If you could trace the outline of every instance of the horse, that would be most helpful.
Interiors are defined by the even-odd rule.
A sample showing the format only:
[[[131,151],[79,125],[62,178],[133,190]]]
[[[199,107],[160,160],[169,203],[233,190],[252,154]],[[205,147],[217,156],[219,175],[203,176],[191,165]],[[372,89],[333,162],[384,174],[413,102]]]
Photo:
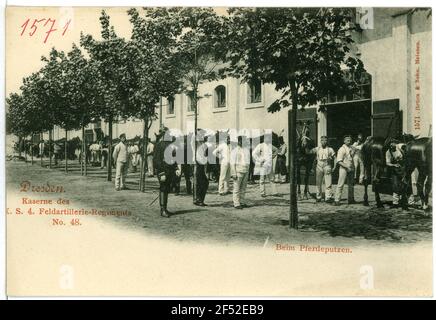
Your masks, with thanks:
[[[406,174],[405,178],[408,185],[410,185],[412,173],[416,168],[418,172],[417,185],[416,183],[418,195],[421,201],[422,208],[425,212],[429,211],[428,201],[432,186],[432,138],[425,137],[416,139],[405,144],[404,150],[405,154],[405,160]]]
[[[380,197],[379,187],[381,179],[381,175],[383,171],[386,166],[385,154],[387,149],[385,145],[386,138],[377,136],[375,137],[369,136],[366,140],[362,146],[361,154],[364,167],[364,177],[363,181],[364,189],[364,197],[363,206],[369,206],[368,197],[368,186],[371,181],[370,175],[372,166],[374,169],[373,177],[372,181],[373,185],[373,189],[375,196],[377,208],[382,208],[383,206]]]
[[[297,132],[297,159],[296,163],[297,183],[297,187],[298,199],[301,200],[303,199],[308,200],[309,188],[308,186],[309,182],[309,177],[311,173],[316,155],[310,152],[315,146],[314,140],[309,137],[309,129],[306,122],[304,124],[301,133]],[[304,183],[304,190],[303,197],[301,197],[301,175],[300,171],[303,166],[305,168]]]
[[[423,138],[417,139],[417,137],[410,134],[403,134],[396,139],[400,141],[400,147],[404,155],[405,163],[405,171],[403,181],[407,189],[411,189],[411,174],[416,168],[420,173],[419,183],[417,185],[419,195],[423,204],[423,208],[426,209],[428,204],[428,194],[431,189],[431,154],[432,150],[430,138]],[[367,189],[371,180],[370,178],[371,166],[374,171],[372,179],[373,189],[375,196],[376,204],[377,208],[384,208],[380,198],[380,187],[382,174],[386,169],[386,160],[385,156],[389,143],[392,139],[378,136],[374,137],[370,136],[366,140],[362,147],[362,158],[364,166],[364,178],[363,182],[364,188],[364,206],[369,206]],[[427,194],[423,193],[424,182],[427,178],[427,182],[425,185]]]

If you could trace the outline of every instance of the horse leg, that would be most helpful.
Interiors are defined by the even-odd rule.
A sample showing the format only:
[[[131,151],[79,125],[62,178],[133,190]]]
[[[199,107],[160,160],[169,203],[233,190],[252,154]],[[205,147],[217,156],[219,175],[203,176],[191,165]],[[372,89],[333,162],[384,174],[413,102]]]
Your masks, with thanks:
[[[368,195],[368,183],[365,179],[364,186],[364,198],[363,205],[365,206],[369,206]]]
[[[297,182],[297,188],[298,200],[302,200],[301,193],[301,191],[300,187],[301,183],[300,166],[298,164],[296,168]]]
[[[383,205],[380,198],[379,188],[380,182],[379,171],[380,169],[378,165],[374,165],[375,168],[374,179],[373,183],[375,196],[376,204],[377,208],[383,208]]]
[[[426,207],[425,209],[426,211],[430,211],[430,207],[428,205],[429,195],[431,191],[432,185],[432,172],[428,172],[427,177],[426,184],[425,182],[425,187],[424,202]]]
[[[424,170],[422,168],[418,168],[418,175],[416,187],[417,187],[417,192],[421,202],[422,209],[426,210],[427,209],[427,205],[425,202],[424,188],[424,184],[426,177]]]
[[[305,179],[304,184],[305,182],[304,195],[304,199],[307,200],[309,199],[308,195],[309,191],[309,186],[308,188],[309,180],[310,170],[308,165],[306,165],[305,170]]]
[[[364,187],[364,194],[363,205],[365,206],[369,206],[368,195],[368,187],[369,181],[368,172],[369,172],[368,168],[364,167],[364,179],[363,183]]]

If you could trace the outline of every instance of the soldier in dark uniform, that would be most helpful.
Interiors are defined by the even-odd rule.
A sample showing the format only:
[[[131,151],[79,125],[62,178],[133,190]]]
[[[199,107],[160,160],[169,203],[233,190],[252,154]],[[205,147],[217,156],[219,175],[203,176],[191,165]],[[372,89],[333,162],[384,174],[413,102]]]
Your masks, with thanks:
[[[193,194],[192,193],[192,184],[191,179],[192,173],[191,166],[188,162],[187,164],[188,154],[188,145],[187,136],[183,136],[183,141],[179,141],[178,145],[178,149],[183,150],[183,158],[182,160],[177,162],[177,163],[181,170],[181,175],[177,177],[176,178],[174,182],[173,188],[174,188],[175,195],[179,195],[180,193],[180,185],[182,177],[182,175],[185,179],[186,183],[186,193],[189,195]]]
[[[169,141],[165,141],[165,134],[168,130],[168,128],[163,128],[156,137],[157,141],[155,146],[154,153],[153,164],[156,171],[159,183],[159,196],[160,210],[161,216],[168,217],[172,214],[167,210],[168,196],[170,190],[174,180],[180,175],[180,171],[174,159],[165,159],[165,150],[168,148],[173,148],[173,140]],[[175,148],[173,151],[176,152]]]
[[[193,203],[197,206],[208,206],[204,202],[208,189],[209,184],[209,180],[206,173],[206,163],[200,159],[199,160],[197,154],[197,168],[195,186],[196,184],[196,197]],[[208,149],[206,144],[207,138],[203,129],[198,129],[197,134],[202,137],[200,141],[196,141],[197,145],[197,150],[201,148],[203,156],[207,159],[208,153]]]

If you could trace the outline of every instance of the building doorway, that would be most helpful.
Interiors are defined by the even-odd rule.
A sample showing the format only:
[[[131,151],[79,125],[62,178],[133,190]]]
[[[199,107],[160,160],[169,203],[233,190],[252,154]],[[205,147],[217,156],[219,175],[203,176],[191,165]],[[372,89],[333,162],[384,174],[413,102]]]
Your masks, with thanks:
[[[344,135],[349,134],[352,136],[354,142],[360,132],[363,136],[365,138],[371,135],[371,100],[361,101],[333,104],[328,105],[327,110],[327,135],[329,139],[329,144],[336,152],[343,143],[343,139]]]

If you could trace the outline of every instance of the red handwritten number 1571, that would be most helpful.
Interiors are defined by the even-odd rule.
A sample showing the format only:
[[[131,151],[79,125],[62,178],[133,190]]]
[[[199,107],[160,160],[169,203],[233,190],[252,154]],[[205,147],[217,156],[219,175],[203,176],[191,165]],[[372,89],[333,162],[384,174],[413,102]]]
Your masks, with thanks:
[[[43,32],[44,30],[46,35],[44,39],[44,43],[46,43],[51,33],[56,31],[59,30],[54,28],[57,19],[45,18],[42,19],[34,19],[29,28],[29,33],[27,34],[31,37],[37,32],[38,28],[39,27],[43,28]],[[31,20],[29,17],[21,26],[22,30],[21,35],[22,37],[31,22]],[[62,27],[62,36],[64,36],[66,32],[67,31],[71,21],[71,19],[70,18]]]

